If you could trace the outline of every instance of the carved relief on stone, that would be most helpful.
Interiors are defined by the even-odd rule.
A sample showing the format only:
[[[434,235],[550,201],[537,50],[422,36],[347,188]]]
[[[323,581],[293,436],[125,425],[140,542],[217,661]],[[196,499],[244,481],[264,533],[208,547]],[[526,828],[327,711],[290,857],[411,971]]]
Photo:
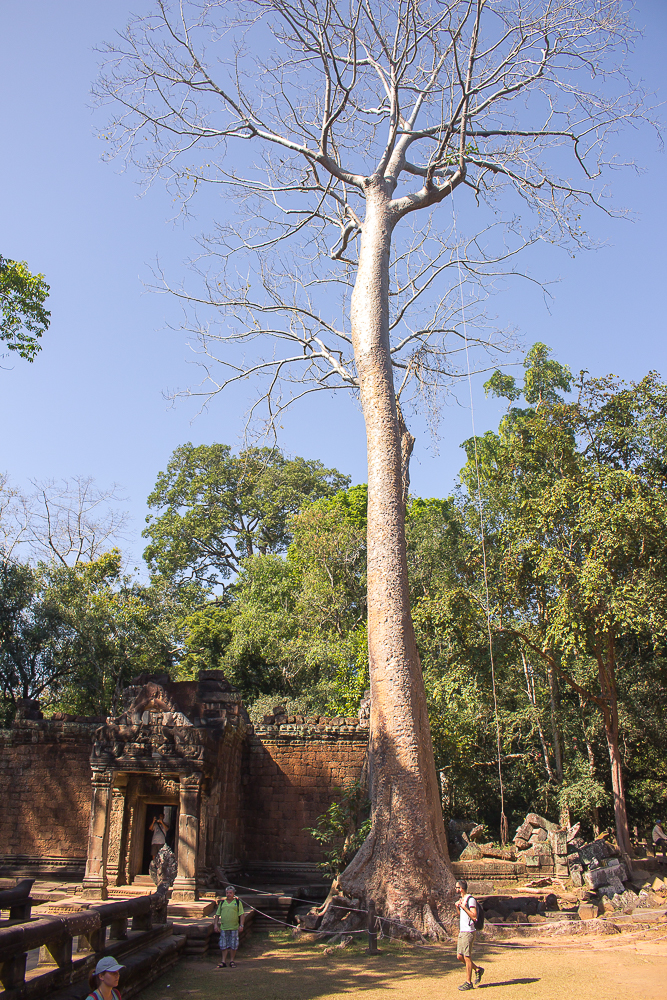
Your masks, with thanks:
[[[109,768],[99,769],[93,768],[91,781],[93,786],[97,786],[101,788],[107,788],[111,786],[113,782],[113,770]]]
[[[197,771],[192,773],[180,776],[180,782],[181,788],[186,789],[189,791],[196,791],[200,789],[204,778],[201,772]]]
[[[173,796],[175,801],[179,793],[179,782],[178,778],[169,778],[160,774],[145,774],[141,776],[140,793],[145,796]]]
[[[123,842],[123,826],[125,815],[125,806],[126,800],[124,788],[112,788],[112,794],[109,821],[109,835],[107,855],[107,866],[109,883],[120,885],[125,884],[125,854]]]

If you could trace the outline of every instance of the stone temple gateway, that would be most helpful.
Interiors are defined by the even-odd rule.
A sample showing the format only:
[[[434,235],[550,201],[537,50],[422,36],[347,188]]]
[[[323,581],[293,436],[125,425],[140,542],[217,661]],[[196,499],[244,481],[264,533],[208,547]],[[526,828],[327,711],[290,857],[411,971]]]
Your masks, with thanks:
[[[323,849],[307,831],[347,785],[361,777],[368,741],[367,720],[279,715],[266,717],[263,724],[252,726],[239,694],[220,671],[204,671],[193,681],[171,682],[165,677],[141,677],[125,690],[122,713],[110,720],[62,716],[44,720],[35,707],[0,735],[0,875],[62,876],[82,883],[83,896],[96,899],[123,894],[123,887],[146,881],[150,859],[151,820],[163,811],[168,827],[167,841],[177,856],[177,874],[172,899],[189,902],[221,872],[236,879],[241,874],[301,878],[316,874]]]
[[[173,889],[173,900],[194,900],[197,895],[197,869],[214,868],[237,853],[233,835],[225,826],[225,815],[230,809],[229,797],[240,798],[240,755],[249,720],[238,693],[217,671],[202,675],[198,682],[149,682],[126,689],[127,709],[119,716],[97,730],[91,758],[92,778],[89,837],[83,895],[106,898],[109,885],[129,885],[145,867],[146,843],[151,817],[164,809],[168,819],[179,870]]]

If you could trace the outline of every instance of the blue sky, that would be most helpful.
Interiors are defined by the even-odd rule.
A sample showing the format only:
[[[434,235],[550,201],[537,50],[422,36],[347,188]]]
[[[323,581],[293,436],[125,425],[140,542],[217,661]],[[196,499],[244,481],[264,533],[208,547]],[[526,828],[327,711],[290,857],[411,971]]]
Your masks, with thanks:
[[[34,365],[5,357],[0,375],[0,467],[21,487],[33,478],[93,475],[100,485],[119,482],[127,493],[134,535],[127,547],[135,562],[139,562],[146,497],[174,448],[185,441],[240,444],[248,400],[239,389],[198,417],[192,402],[166,402],[164,392],[198,380],[183,334],[167,327],[179,320],[176,304],[143,288],[156,255],[176,276],[190,250],[198,220],[188,229],[169,223],[171,200],[160,186],[141,197],[136,178],[101,160],[102,145],[94,133],[105,117],[91,106],[90,90],[100,57],[93,51],[145,3],[35,0],[30,4],[4,0],[0,6],[0,116],[3,153],[0,159],[0,253],[44,273],[51,287],[52,324]],[[611,179],[616,203],[632,210],[634,222],[589,218],[590,232],[606,246],[573,259],[560,252],[542,252],[533,259],[532,272],[555,282],[550,311],[536,291],[516,287],[492,302],[500,323],[515,327],[528,345],[539,339],[553,347],[559,360],[595,374],[615,373],[632,380],[655,368],[667,376],[664,309],[666,208],[665,157],[650,130],[626,133],[618,142],[621,156],[634,158],[644,170],[616,172]],[[365,445],[362,419],[355,405],[321,396],[286,418],[280,442],[286,452],[323,460],[362,482],[365,478]],[[412,489],[421,496],[447,494],[464,459],[459,443],[471,433],[467,389],[444,406],[437,446],[419,421],[412,467]],[[632,59],[632,72],[664,101],[666,91],[667,5],[661,0],[638,0],[636,23],[646,29]],[[480,381],[473,386],[477,432],[496,425],[503,409],[498,400],[485,400]]]

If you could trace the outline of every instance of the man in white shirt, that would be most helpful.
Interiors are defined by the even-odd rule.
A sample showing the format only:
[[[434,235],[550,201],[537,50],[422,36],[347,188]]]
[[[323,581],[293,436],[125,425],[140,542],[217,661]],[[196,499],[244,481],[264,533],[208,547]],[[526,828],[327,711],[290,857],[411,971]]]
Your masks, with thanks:
[[[459,912],[460,927],[457,945],[457,960],[465,962],[467,977],[467,981],[458,988],[463,991],[473,989],[472,978],[473,970],[475,973],[475,985],[479,985],[484,972],[484,967],[475,965],[472,959],[472,952],[475,936],[475,923],[478,914],[477,902],[473,896],[467,893],[467,880],[459,879],[456,884],[456,889],[460,897],[455,904]]]
[[[666,849],[667,847],[667,833],[664,829],[665,820],[657,820],[652,832],[652,838],[654,846],[654,852],[657,857],[658,848],[662,849],[663,858],[667,859]]]

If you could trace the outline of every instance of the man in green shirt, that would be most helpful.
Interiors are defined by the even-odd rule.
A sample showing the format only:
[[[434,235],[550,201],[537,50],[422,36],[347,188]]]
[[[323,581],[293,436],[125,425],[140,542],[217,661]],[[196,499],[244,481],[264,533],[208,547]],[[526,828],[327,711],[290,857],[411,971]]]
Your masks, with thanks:
[[[229,955],[229,966],[233,968],[237,966],[234,960],[239,941],[239,929],[243,930],[244,920],[244,910],[242,902],[235,895],[234,887],[230,885],[226,889],[225,898],[220,901],[215,914],[214,929],[220,932],[219,945],[221,952],[221,962],[217,968],[223,968],[227,966],[227,959]]]

